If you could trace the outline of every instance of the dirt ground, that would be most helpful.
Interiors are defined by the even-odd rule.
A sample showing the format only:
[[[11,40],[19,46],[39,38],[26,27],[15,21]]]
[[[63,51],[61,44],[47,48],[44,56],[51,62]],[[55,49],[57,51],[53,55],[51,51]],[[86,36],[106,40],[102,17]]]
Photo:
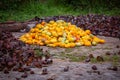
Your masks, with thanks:
[[[21,78],[21,75],[24,73],[19,72],[15,72],[11,71],[9,74],[5,74],[2,72],[0,72],[0,80],[120,80],[120,44],[120,39],[111,37],[97,36],[103,39],[105,39],[106,43],[104,44],[99,44],[96,46],[86,47],[84,46],[72,48],[63,48],[57,47],[55,48],[43,46],[40,46],[41,49],[42,47],[44,51],[48,50],[52,56],[53,60],[53,64],[50,65],[39,69],[40,68],[30,68],[36,73],[34,74],[30,74],[28,71],[27,74],[30,75],[26,78]],[[94,62],[86,62],[85,60],[77,59],[75,58],[78,57],[85,56],[89,56],[89,54],[93,54],[94,57],[101,56],[104,58],[104,61],[102,62],[98,62],[95,60],[92,61]],[[13,34],[17,39],[18,37],[25,33],[22,33],[14,32]],[[48,72],[48,74],[44,75],[41,74],[44,68],[46,68]],[[92,66],[96,66],[97,68],[96,70],[92,69]],[[114,66],[118,67],[116,68],[118,69],[109,69]],[[105,59],[107,58],[109,58],[110,59]],[[115,57],[110,57],[113,56]]]

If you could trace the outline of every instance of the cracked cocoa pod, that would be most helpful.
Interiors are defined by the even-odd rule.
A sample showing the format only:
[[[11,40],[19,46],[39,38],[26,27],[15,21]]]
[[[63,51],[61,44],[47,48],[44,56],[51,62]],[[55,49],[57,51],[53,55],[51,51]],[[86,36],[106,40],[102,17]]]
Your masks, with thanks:
[[[96,64],[95,66],[94,64],[91,68],[94,70],[97,70]]]

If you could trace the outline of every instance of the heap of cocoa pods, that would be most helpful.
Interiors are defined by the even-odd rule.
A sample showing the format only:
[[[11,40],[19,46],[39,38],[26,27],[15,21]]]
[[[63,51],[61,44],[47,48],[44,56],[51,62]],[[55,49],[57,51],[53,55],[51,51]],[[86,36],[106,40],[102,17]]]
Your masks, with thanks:
[[[42,49],[36,48],[34,49],[30,47],[26,47],[26,44],[25,44],[18,40],[14,37],[13,36],[10,32],[3,32],[3,30],[0,34],[0,71],[4,71],[4,73],[9,73],[9,71],[17,71],[21,72],[30,71],[30,67],[34,67],[41,68],[44,66],[52,63],[52,59],[50,59],[50,55],[48,51],[47,51],[43,53]]]

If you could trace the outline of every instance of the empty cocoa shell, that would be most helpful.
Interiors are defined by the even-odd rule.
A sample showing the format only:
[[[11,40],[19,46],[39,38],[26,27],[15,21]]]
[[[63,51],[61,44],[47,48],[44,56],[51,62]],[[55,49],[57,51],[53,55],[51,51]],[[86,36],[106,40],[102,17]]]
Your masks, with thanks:
[[[99,56],[97,56],[96,60],[97,58],[97,61],[104,61],[103,57]]]
[[[42,75],[44,75],[48,74],[47,68],[44,68],[42,71]]]
[[[35,74],[34,71],[30,71],[30,74]]]
[[[96,64],[95,66],[94,64],[91,68],[94,70],[97,70]]]
[[[89,58],[94,58],[93,54],[89,54]]]
[[[8,74],[9,72],[8,68],[5,68],[4,71],[5,74]]]

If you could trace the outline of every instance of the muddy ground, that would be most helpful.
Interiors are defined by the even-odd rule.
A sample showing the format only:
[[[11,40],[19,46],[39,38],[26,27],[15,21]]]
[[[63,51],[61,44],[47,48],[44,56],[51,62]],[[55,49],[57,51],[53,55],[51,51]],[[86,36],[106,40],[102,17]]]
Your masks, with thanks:
[[[15,72],[11,71],[9,74],[5,74],[2,72],[0,72],[0,80],[120,80],[120,39],[111,37],[97,36],[99,37],[106,40],[106,43],[104,44],[99,44],[96,46],[86,47],[84,46],[72,48],[59,48],[61,47],[51,48],[53,47],[40,46],[41,49],[42,47],[44,51],[47,50],[49,51],[52,56],[53,60],[53,64],[50,65],[42,68],[31,68],[35,73],[36,74],[31,74],[28,72],[27,71],[28,77],[26,78],[21,78],[21,75],[24,73],[19,72]],[[23,34],[25,33],[14,32],[13,35],[17,38]],[[43,69],[45,69],[46,68],[48,72],[48,74],[44,75],[41,74]],[[88,60],[87,61],[89,54],[93,54],[94,59]],[[95,58],[99,56],[100,56],[104,59],[100,61]],[[93,69],[92,66],[96,66],[97,68],[98,69]]]

